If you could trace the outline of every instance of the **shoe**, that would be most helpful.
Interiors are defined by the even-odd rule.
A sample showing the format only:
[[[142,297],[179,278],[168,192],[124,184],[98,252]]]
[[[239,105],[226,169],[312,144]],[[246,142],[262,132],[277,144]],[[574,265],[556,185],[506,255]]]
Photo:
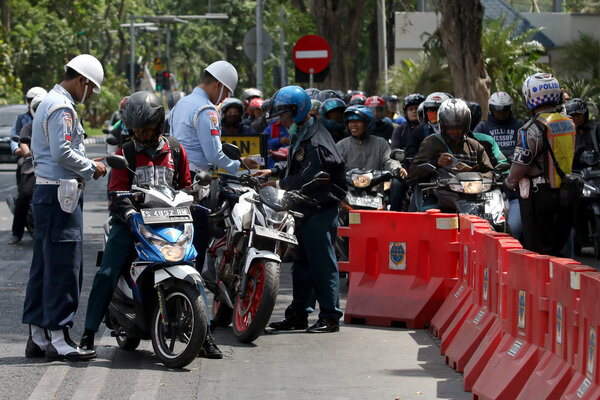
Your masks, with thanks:
[[[95,336],[95,332],[91,330],[86,328],[81,338],[79,347],[84,350],[95,350],[94,341]]]
[[[278,322],[273,322],[269,324],[269,328],[270,327],[275,330],[300,330],[307,329],[308,323],[307,317],[302,318],[298,316],[285,316],[284,319]]]
[[[339,321],[332,318],[323,318],[325,319],[320,319],[313,325],[306,330],[307,333],[321,333],[338,332],[340,328]]]
[[[208,334],[204,342],[203,346],[198,355],[200,357],[211,359],[222,359],[223,355],[219,348],[218,348],[216,343],[212,335]]]
[[[30,325],[29,328],[30,334],[26,345],[25,354],[26,358],[35,358],[44,357],[46,352],[49,340],[48,335],[46,330],[41,328],[34,325]]]
[[[12,235],[8,243],[12,245],[15,245],[21,242],[22,239],[14,235]]]
[[[48,360],[58,360],[81,361],[86,361],[95,358],[97,355],[95,350],[84,350],[78,347],[71,339],[69,335],[68,328],[64,328],[61,330],[50,331],[51,340],[46,351],[46,356]]]

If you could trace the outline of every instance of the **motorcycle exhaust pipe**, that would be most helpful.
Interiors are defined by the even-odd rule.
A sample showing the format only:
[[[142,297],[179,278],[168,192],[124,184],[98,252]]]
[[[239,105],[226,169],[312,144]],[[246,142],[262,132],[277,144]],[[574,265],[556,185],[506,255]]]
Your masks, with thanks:
[[[229,308],[233,309],[234,307],[229,295],[229,293],[223,281],[219,281],[218,283],[219,293],[217,297],[218,297],[219,301],[220,301],[226,304]]]

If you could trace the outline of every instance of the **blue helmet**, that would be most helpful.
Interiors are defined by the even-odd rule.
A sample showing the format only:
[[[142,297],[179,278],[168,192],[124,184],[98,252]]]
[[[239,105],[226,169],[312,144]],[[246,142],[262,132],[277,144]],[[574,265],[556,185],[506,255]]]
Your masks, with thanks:
[[[322,122],[325,127],[329,130],[343,130],[345,125],[343,120],[333,120],[327,117],[327,114],[332,111],[339,109],[343,112],[346,108],[346,104],[343,100],[336,97],[332,97],[324,100],[319,110],[319,114]]]
[[[357,120],[365,122],[367,127],[366,133],[371,134],[375,127],[375,117],[371,109],[363,105],[354,105],[347,108],[344,113],[344,116],[346,120],[346,123],[353,120]]]
[[[297,123],[303,122],[311,109],[311,100],[305,90],[298,86],[286,86],[277,91],[270,105],[269,117],[274,117],[280,115],[285,112],[290,112],[292,120]]]

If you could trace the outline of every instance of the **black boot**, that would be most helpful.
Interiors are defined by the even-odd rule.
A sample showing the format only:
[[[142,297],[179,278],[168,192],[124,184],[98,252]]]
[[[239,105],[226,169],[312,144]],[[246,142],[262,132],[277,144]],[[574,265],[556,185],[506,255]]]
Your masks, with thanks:
[[[198,355],[200,357],[212,359],[222,359],[223,355],[219,348],[218,348],[216,343],[209,331],[206,337],[203,346]]]
[[[86,328],[84,332],[80,341],[80,348],[86,350],[95,350],[94,341],[95,336],[95,332],[91,330]]]
[[[294,312],[286,311],[284,319],[278,322],[272,322],[268,326],[275,330],[300,330],[307,329],[308,325],[308,318],[307,314],[301,314]]]

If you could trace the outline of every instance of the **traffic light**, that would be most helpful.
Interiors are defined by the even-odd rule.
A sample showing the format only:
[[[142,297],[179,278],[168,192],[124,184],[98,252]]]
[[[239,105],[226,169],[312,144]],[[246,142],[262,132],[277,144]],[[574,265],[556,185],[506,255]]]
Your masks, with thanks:
[[[168,91],[171,87],[170,82],[170,75],[169,71],[163,70],[156,72],[155,78],[156,84],[156,90],[164,90]]]
[[[163,90],[163,75],[162,71],[157,71],[155,75],[156,86],[156,90]]]

